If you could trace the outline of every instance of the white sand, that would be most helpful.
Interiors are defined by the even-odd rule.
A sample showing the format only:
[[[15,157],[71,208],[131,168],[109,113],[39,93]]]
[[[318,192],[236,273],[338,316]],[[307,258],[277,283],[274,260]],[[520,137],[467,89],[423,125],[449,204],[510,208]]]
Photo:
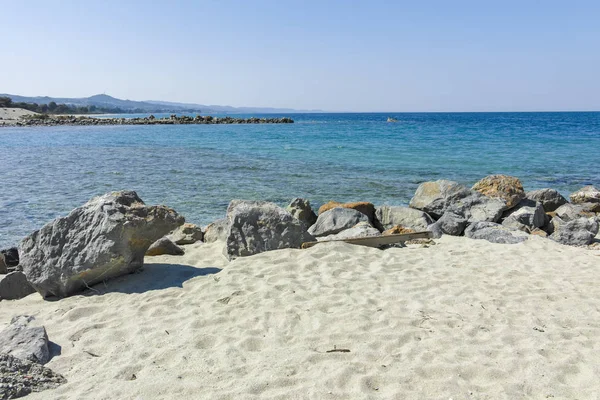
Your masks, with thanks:
[[[44,301],[36,293],[20,301],[0,302],[0,327],[16,314],[31,313],[46,325],[50,339],[63,348],[47,365],[67,378],[69,383],[53,391],[30,395],[28,399],[505,399],[593,399],[600,393],[600,251],[568,247],[537,237],[518,245],[502,245],[463,238],[445,237],[429,248],[413,247],[383,251],[344,244],[321,244],[309,250],[282,250],[228,262],[220,255],[220,244],[187,246],[185,257],[150,257],[144,271],[96,287],[102,294],[81,295],[54,302]],[[224,268],[220,273],[206,275],[215,268]],[[351,352],[326,352],[337,347]]]
[[[17,108],[0,108],[0,125],[13,125],[20,119],[24,116],[34,115],[38,113],[36,113],[25,109]]]

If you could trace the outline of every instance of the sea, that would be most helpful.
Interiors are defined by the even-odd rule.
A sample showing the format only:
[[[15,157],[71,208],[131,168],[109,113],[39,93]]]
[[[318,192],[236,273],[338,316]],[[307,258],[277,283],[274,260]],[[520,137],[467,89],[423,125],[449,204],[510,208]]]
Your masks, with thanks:
[[[204,225],[224,216],[231,199],[268,200],[284,206],[294,197],[308,198],[315,208],[328,201],[368,201],[378,205],[407,205],[420,182],[447,178],[469,186],[489,174],[507,174],[520,178],[526,190],[551,187],[566,195],[585,185],[600,186],[600,112],[527,113],[358,113],[288,114],[295,120],[293,124],[118,126],[80,127],[22,127],[0,128],[0,248],[16,245],[20,239],[57,217],[65,215],[94,196],[117,190],[135,190],[147,204],[166,204],[185,216],[188,222]],[[255,114],[240,116],[275,117],[284,116]],[[398,122],[386,122],[389,116]]]

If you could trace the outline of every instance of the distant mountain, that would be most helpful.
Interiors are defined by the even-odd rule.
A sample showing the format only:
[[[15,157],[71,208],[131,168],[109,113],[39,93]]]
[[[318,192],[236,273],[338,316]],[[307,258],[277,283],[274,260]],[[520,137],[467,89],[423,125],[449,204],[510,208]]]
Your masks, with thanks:
[[[43,104],[54,102],[58,104],[65,104],[79,106],[94,106],[104,108],[117,108],[129,112],[141,113],[180,112],[196,112],[206,114],[223,114],[276,113],[321,112],[318,110],[298,110],[283,108],[238,107],[194,104],[160,101],[138,101],[118,99],[105,94],[99,94],[84,98],[58,98],[45,96],[31,97],[7,94],[0,94],[0,97],[9,97],[15,102],[21,102]]]

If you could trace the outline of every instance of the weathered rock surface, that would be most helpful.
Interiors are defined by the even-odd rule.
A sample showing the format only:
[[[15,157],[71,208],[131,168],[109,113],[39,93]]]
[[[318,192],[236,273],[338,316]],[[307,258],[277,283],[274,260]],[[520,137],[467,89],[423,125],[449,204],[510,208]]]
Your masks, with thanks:
[[[43,364],[49,361],[50,357],[47,334],[45,328],[36,323],[35,317],[23,315],[12,318],[11,323],[0,332],[0,353],[8,354],[21,359]]]
[[[492,222],[475,222],[467,227],[465,230],[465,236],[474,239],[482,239],[493,243],[514,244],[527,240],[528,234],[524,232]]]
[[[570,221],[581,218],[587,218],[594,217],[595,213],[593,212],[587,207],[588,203],[580,204],[574,204],[568,203],[561,206],[555,210],[555,214],[560,218],[565,221]]]
[[[308,227],[312,226],[316,221],[317,217],[312,208],[310,204],[309,200],[301,198],[294,198],[286,208],[287,211],[293,216],[302,222]]]
[[[524,199],[514,208],[508,211],[507,215],[503,221],[502,225],[524,231],[529,233],[535,229],[543,227],[546,222],[546,215],[542,203],[531,200]]]
[[[0,399],[4,400],[20,398],[34,392],[40,392],[49,389],[53,389],[67,382],[63,376],[37,363],[20,359],[8,354],[0,354]]]
[[[429,230],[435,233],[435,237],[440,237],[442,233],[455,236],[460,236],[464,231],[468,223],[468,220],[466,216],[464,210],[458,213],[449,210],[444,213],[440,219],[433,224],[428,227],[428,231]]]
[[[434,222],[432,218],[426,213],[420,210],[408,207],[394,206],[389,206],[385,205],[376,209],[375,217],[379,224],[378,228],[383,231],[398,225],[418,231],[425,231],[428,225]]]
[[[559,207],[569,202],[557,190],[547,188],[538,190],[530,191],[526,193],[526,198],[533,201],[540,202],[543,207],[545,212],[553,212]]]
[[[150,245],[183,223],[184,219],[171,209],[164,206],[146,206],[133,190],[110,193],[94,198],[84,205],[73,210],[68,216],[59,218],[24,239],[20,245],[20,264],[31,285],[44,297],[51,296],[66,297],[98,282],[135,271],[143,265],[144,255]]]
[[[15,268],[19,263],[19,257],[17,248],[9,248],[11,249],[0,250],[0,274],[6,274]]]
[[[152,244],[148,249],[145,254],[147,256],[172,255],[176,256],[185,254],[185,251],[180,247],[175,244],[172,240],[167,237],[163,237]]]
[[[554,226],[554,232],[548,237],[553,240],[566,245],[572,245],[579,246],[588,245],[592,243],[599,230],[599,225],[595,218],[580,218],[568,221],[561,220],[560,217],[554,217],[552,221]]]
[[[15,300],[23,298],[35,292],[35,290],[29,283],[25,275],[20,271],[14,271],[1,278],[0,276],[0,300]]]
[[[373,223],[374,220],[375,208],[373,204],[368,202],[358,202],[342,203],[331,201],[320,207],[318,213],[320,215],[332,209],[337,208],[347,208],[356,210],[362,213],[368,217],[370,222]]]
[[[379,236],[382,234],[377,229],[373,227],[367,222],[361,222],[353,227],[342,231],[337,234],[319,237],[317,239],[318,241],[337,240],[342,240],[355,238],[370,237],[375,236]]]
[[[227,237],[228,221],[227,219],[220,219],[213,222],[207,226],[204,230],[204,243],[212,243],[218,241],[226,241]]]
[[[476,192],[472,192],[472,194],[455,202],[448,207],[446,212],[451,213],[451,220],[457,220],[448,222],[457,225],[456,231],[460,228],[459,220],[466,219],[468,223],[481,221],[486,222],[495,222],[499,221],[503,213],[506,209],[506,203],[501,199],[487,197]]]
[[[509,209],[517,205],[521,200],[525,198],[525,193],[521,182],[518,178],[505,175],[491,175],[484,178],[475,184],[472,189],[479,192],[484,195],[491,198],[498,198],[504,200],[508,209]]]
[[[361,222],[369,222],[369,218],[362,212],[349,208],[334,208],[318,215],[317,222],[308,229],[308,233],[316,237],[336,234],[344,230],[351,228]]]
[[[225,251],[225,255],[231,259],[242,256],[249,256],[267,251],[288,248],[300,248],[303,242],[313,241],[316,239],[306,231],[306,226],[287,211],[273,203],[256,201],[234,201],[230,203],[227,213],[228,227]]]
[[[434,218],[439,219],[450,206],[459,200],[471,195],[472,192],[467,188],[454,181],[442,180],[426,182],[420,184],[409,204],[410,207],[424,211]]]
[[[415,230],[410,228],[404,227],[400,225],[396,225],[382,232],[382,235],[386,236],[390,235],[399,234],[404,234],[415,233]]]
[[[570,195],[571,202],[576,204],[583,203],[591,203],[597,206],[593,207],[593,212],[600,212],[600,190],[590,185],[591,186],[586,186]]]
[[[203,240],[203,233],[200,227],[190,223],[184,223],[167,236],[171,241],[177,245],[186,245],[195,243]]]

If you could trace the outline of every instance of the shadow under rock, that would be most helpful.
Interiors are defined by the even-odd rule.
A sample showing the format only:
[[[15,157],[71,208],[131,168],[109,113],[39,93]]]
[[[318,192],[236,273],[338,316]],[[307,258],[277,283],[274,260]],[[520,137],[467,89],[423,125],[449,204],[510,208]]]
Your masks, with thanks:
[[[198,268],[187,265],[173,264],[152,264],[144,264],[143,268],[133,273],[112,279],[105,282],[94,285],[91,290],[87,290],[82,294],[87,295],[96,295],[114,292],[130,294],[139,293],[176,287],[182,288],[183,283],[195,277],[216,274],[222,270],[216,267]]]
[[[49,350],[50,360],[54,357],[59,356],[62,354],[62,347],[58,344],[54,342],[50,341],[48,341],[48,346]]]

